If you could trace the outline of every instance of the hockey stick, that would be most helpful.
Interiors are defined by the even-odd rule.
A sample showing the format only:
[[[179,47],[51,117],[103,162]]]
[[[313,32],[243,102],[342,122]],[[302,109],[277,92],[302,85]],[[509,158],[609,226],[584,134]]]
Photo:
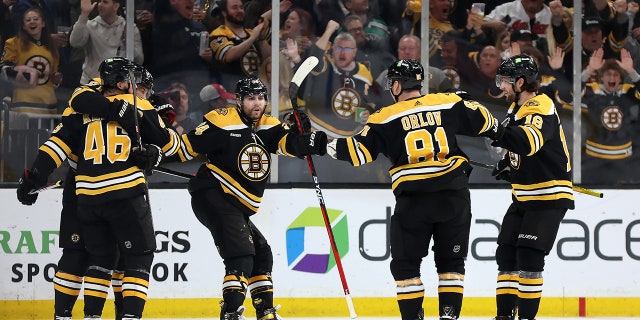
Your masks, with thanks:
[[[603,198],[603,193],[585,188],[579,186],[573,185],[572,187],[573,191],[596,197]],[[494,166],[492,165],[487,164],[479,162],[473,160],[469,160],[469,163],[474,166],[489,170],[493,170]]]
[[[137,92],[135,75],[134,70],[130,70],[130,84],[132,88],[133,92],[133,105],[134,117],[135,135],[137,146],[141,151],[142,149],[142,144],[140,131],[139,126],[138,114],[137,103]]]
[[[186,179],[190,179],[194,177],[196,175],[181,172],[166,168],[162,167],[156,167],[152,170],[162,173]]]
[[[325,225],[328,234],[331,247],[342,284],[351,319],[356,319],[357,317],[344,272],[341,261],[340,255],[336,245],[332,229],[317,175],[311,156],[307,155],[306,157],[311,175],[315,185],[316,193],[319,202]],[[299,110],[297,99],[298,91],[301,84],[306,77],[319,62],[318,58],[311,56],[304,60],[298,68],[291,81],[289,89],[289,95],[292,103],[294,116],[300,133],[303,133],[303,129],[298,112]]]
[[[41,192],[46,191],[51,189],[56,188],[62,185],[64,181],[62,180],[58,180],[58,181],[51,183],[48,184],[42,187],[30,190],[28,193],[30,195],[37,194]]]

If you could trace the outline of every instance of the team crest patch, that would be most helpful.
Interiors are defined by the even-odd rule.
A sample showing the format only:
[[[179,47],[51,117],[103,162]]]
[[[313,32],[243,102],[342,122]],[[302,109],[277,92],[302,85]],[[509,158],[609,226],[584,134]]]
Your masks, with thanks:
[[[463,100],[463,102],[467,108],[469,108],[473,110],[484,107],[480,103],[474,100],[469,101],[467,100]]]
[[[227,107],[221,107],[223,108],[219,108],[215,109],[216,112],[221,115],[227,115],[229,111]]]
[[[71,241],[74,243],[78,243],[80,240],[80,235],[76,233],[75,233],[71,235]]]
[[[360,105],[361,101],[360,95],[354,90],[350,88],[341,88],[337,91],[336,91],[331,101],[333,111],[335,115],[342,119],[349,119],[353,118],[357,107]]]
[[[238,169],[245,178],[251,181],[260,181],[265,179],[270,174],[270,153],[260,145],[255,143],[250,143],[243,148],[239,153],[238,165]]]
[[[525,106],[538,106],[540,105],[537,101],[533,100],[528,101],[526,104],[525,102]]]
[[[210,42],[210,46],[213,51],[213,52],[217,52],[217,51],[223,44],[227,42],[227,38],[223,37],[216,37]]]

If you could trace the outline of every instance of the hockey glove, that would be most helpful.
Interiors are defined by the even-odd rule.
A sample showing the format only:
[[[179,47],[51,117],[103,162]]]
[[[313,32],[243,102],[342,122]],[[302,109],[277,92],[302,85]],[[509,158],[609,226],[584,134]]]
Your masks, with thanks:
[[[480,135],[485,136],[495,141],[497,141],[501,140],[504,134],[505,128],[504,126],[497,122],[489,129]]]
[[[293,112],[287,112],[283,117],[283,122],[288,125],[291,131],[296,133],[300,132]],[[310,120],[308,116],[305,112],[301,111],[296,111],[302,125],[302,132],[311,132],[311,125]]]
[[[494,176],[496,180],[503,180],[509,182],[511,182],[511,174],[509,164],[510,160],[509,160],[508,156],[506,156],[498,162],[494,167],[492,171],[492,176]]]
[[[38,174],[38,170],[33,170],[25,169],[18,183],[17,194],[17,199],[24,205],[31,205],[35,203],[39,194],[37,193],[29,194],[32,190],[40,188],[46,185],[46,180],[41,179]]]
[[[125,100],[114,100],[111,104],[107,121],[117,121],[120,125],[127,133],[132,134],[136,134],[135,117],[136,116],[133,111],[133,107]]]
[[[327,146],[327,136],[325,132],[321,131],[313,131],[315,132],[299,133],[290,133],[290,135],[294,137],[295,148],[296,152],[294,154],[299,157],[302,158],[308,155],[316,154],[321,156],[326,154]]]
[[[166,126],[172,126],[175,120],[176,114],[173,106],[169,103],[167,99],[161,96],[154,94],[149,98],[149,102],[153,105],[156,110],[165,123]]]
[[[143,144],[142,149],[136,147],[132,148],[131,157],[135,165],[137,166],[145,172],[145,175],[149,176],[153,174],[153,169],[159,165],[162,159],[163,154],[161,150],[158,146],[151,144]]]

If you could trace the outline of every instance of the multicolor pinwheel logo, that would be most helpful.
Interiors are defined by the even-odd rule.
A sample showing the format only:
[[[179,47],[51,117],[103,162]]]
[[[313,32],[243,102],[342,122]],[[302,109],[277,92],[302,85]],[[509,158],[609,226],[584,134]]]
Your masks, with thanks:
[[[332,269],[336,264],[335,257],[331,248],[322,213],[320,208],[316,207],[308,207],[287,227],[286,234],[286,240],[288,264],[294,270],[312,273],[326,273]],[[337,248],[341,259],[346,255],[349,249],[347,218],[346,214],[339,210],[327,209],[327,213],[329,218]]]

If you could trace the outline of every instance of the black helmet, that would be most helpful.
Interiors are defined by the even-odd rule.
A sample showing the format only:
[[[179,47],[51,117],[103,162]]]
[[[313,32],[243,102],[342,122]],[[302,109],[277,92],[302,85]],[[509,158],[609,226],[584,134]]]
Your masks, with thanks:
[[[242,101],[245,96],[258,95],[263,95],[267,100],[267,95],[268,91],[266,86],[262,82],[262,81],[255,77],[248,77],[237,81],[235,96]]]
[[[388,69],[387,77],[388,81],[388,87],[390,88],[394,80],[400,82],[404,90],[411,89],[420,89],[422,86],[422,82],[424,79],[424,68],[417,60],[411,59],[405,59],[403,60],[399,60],[393,63]]]
[[[111,87],[115,87],[117,83],[122,81],[126,81],[130,79],[130,71],[134,66],[132,62],[124,58],[120,57],[106,58],[99,66],[99,72],[103,87],[104,86]]]
[[[153,81],[154,81],[153,77],[149,71],[141,65],[133,63],[135,64],[134,71],[136,85],[138,85],[148,89],[151,90],[153,89]]]
[[[524,54],[520,54],[511,57],[508,59],[503,61],[497,70],[496,83],[498,87],[501,85],[503,77],[509,77],[511,84],[515,83],[520,78],[525,78],[525,84],[528,84],[537,82],[538,72],[538,68],[532,56]]]

